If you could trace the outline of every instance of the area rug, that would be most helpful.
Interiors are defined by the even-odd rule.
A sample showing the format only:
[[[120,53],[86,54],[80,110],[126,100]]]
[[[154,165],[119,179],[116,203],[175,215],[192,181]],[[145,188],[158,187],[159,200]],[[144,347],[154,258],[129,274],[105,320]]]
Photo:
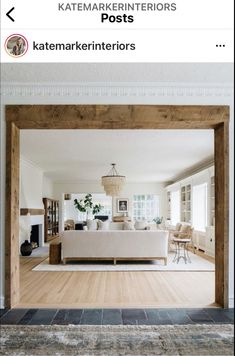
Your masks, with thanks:
[[[28,257],[48,257],[49,255],[49,245],[41,247],[40,247],[33,249],[32,254]]]
[[[103,261],[87,262],[81,261],[71,262],[64,265],[63,264],[53,265],[49,265],[49,259],[46,259],[40,263],[40,264],[33,268],[33,271],[37,271],[41,272],[44,271],[49,272],[62,271],[66,272],[81,271],[143,271],[215,271],[215,265],[211,262],[197,255],[190,252],[189,255],[190,255],[191,263],[184,264],[186,263],[181,259],[178,264],[173,262],[174,257],[174,253],[170,253],[168,257],[168,264],[165,266],[162,260],[151,261],[134,261],[130,262],[126,261],[118,261],[115,266],[112,261]]]
[[[2,326],[0,339],[1,343],[1,355],[29,356],[50,355],[62,356],[73,355],[100,355],[104,356],[121,355],[149,356],[156,355],[173,356],[182,355],[233,355],[233,335],[234,329],[232,325],[228,324],[214,325],[188,325],[182,326],[178,325],[144,326]]]

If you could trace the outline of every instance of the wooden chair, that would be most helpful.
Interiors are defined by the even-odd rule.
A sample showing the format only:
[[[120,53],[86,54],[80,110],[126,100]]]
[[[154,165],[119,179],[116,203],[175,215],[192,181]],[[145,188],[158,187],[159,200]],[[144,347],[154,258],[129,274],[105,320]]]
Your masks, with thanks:
[[[178,237],[178,234],[180,230],[182,225],[181,223],[177,223],[174,229],[168,229],[169,233],[168,241],[169,249],[170,252],[171,248],[171,243],[173,242],[173,238],[176,237]]]
[[[174,238],[179,239],[190,239],[190,245],[191,243],[193,250],[194,255],[195,253],[195,248],[193,240],[193,233],[194,229],[191,225],[187,224],[179,224],[181,225],[179,230],[170,230],[169,233],[169,247],[172,242],[174,242]]]

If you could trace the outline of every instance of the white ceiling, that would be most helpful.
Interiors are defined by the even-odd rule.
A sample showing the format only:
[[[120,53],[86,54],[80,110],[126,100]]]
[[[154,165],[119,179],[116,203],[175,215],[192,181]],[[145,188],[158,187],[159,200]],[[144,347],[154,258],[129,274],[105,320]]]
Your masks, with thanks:
[[[128,181],[143,182],[168,182],[185,171],[212,158],[213,154],[213,130],[21,130],[21,155],[42,168],[46,175],[55,181],[83,181],[88,180],[93,182],[109,171],[110,163],[116,163],[119,173],[125,175]]]
[[[1,73],[2,81],[6,83],[14,82],[25,83],[36,83],[38,84],[46,82],[60,83],[64,84],[69,83],[83,82],[87,83],[96,82],[104,82],[108,83],[117,82],[126,82],[131,83],[142,82],[157,83],[178,82],[198,84],[197,83],[209,85],[214,83],[218,84],[233,83],[233,63],[121,63],[75,63],[71,64],[67,63],[25,63],[4,64],[4,62],[1,66]]]

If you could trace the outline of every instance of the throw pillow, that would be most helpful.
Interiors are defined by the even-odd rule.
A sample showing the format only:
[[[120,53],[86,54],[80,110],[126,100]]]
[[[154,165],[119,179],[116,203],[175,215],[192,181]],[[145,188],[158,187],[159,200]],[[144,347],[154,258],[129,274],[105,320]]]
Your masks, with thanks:
[[[180,229],[180,232],[184,233],[188,233],[191,227],[190,225],[182,225]]]
[[[98,220],[97,222],[98,226],[98,230],[107,231],[109,230],[109,222],[108,220],[104,221]]]
[[[145,230],[145,228],[149,225],[144,221],[136,221],[134,226],[136,230]]]
[[[135,230],[134,223],[132,222],[126,222],[128,221],[124,222],[124,230]]]
[[[87,228],[89,231],[93,231],[97,230],[97,220],[93,220],[89,219],[87,221]]]

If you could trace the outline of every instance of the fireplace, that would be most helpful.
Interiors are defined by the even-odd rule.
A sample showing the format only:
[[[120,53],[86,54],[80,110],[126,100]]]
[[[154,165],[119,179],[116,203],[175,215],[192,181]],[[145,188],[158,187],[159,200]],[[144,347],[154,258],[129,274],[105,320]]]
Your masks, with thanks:
[[[36,225],[31,225],[31,230],[30,241],[32,245],[33,249],[38,248],[40,244],[39,233],[40,235],[40,225],[38,224]]]

